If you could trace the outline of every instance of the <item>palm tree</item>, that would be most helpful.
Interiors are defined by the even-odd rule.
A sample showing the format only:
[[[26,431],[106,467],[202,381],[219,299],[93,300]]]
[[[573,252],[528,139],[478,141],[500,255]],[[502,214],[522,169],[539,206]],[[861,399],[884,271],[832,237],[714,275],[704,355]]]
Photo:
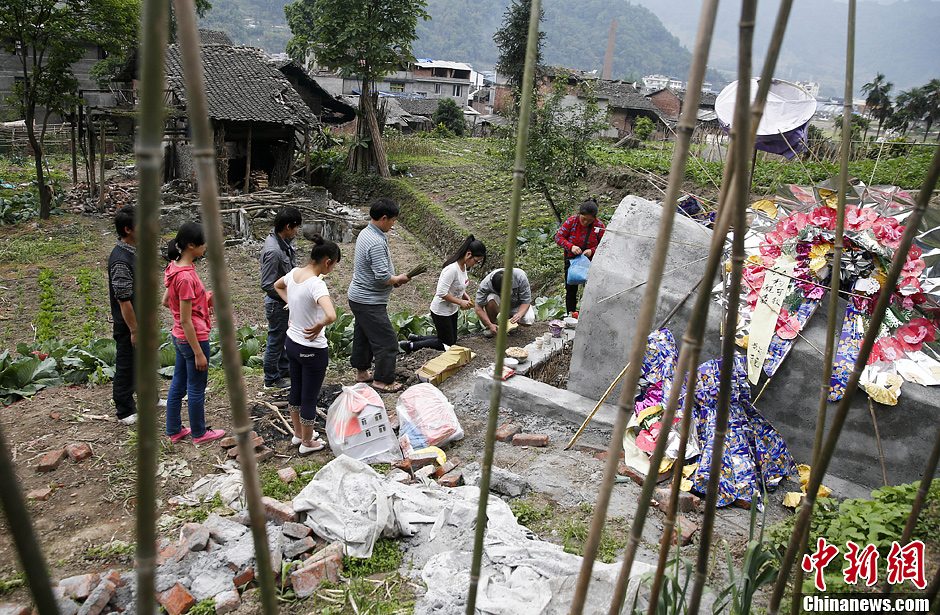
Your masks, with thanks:
[[[863,93],[867,94],[865,103],[869,116],[878,119],[878,131],[876,138],[880,131],[885,120],[891,116],[892,110],[889,93],[893,86],[892,82],[886,82],[884,74],[878,73],[872,82],[867,83],[861,87]],[[865,135],[867,138],[867,128]]]
[[[916,87],[909,90],[900,92],[895,99],[895,112],[886,124],[890,128],[899,128],[905,136],[909,128],[926,118],[928,107],[928,97],[926,89]]]
[[[920,89],[924,92],[924,113],[923,118],[926,122],[926,126],[924,136],[925,141],[933,123],[940,120],[940,79],[933,79]],[[940,134],[938,134],[938,142],[940,142]]]

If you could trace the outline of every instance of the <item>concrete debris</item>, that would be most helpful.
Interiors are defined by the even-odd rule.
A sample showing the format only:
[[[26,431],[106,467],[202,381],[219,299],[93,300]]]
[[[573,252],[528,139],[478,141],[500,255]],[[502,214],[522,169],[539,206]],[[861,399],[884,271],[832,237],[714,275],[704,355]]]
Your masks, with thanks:
[[[232,520],[222,517],[215,513],[211,513],[203,523],[208,530],[212,539],[222,544],[225,544],[236,540],[243,536],[249,530],[245,526]]]
[[[282,526],[282,532],[287,538],[300,539],[310,536],[312,529],[305,525],[294,522],[285,522]]]
[[[299,556],[310,551],[316,547],[316,541],[311,537],[307,536],[307,537],[292,542],[285,547],[283,551],[284,558],[295,559]]]
[[[206,548],[210,538],[210,530],[203,525],[198,523],[187,523],[182,526],[180,540],[188,551],[200,551]]]
[[[58,591],[65,597],[80,600],[86,599],[91,593],[100,581],[100,575],[96,573],[85,574],[69,577],[61,580],[58,584]]]
[[[241,599],[237,590],[233,589],[218,594],[214,597],[215,615],[225,615],[238,609],[241,604]]]

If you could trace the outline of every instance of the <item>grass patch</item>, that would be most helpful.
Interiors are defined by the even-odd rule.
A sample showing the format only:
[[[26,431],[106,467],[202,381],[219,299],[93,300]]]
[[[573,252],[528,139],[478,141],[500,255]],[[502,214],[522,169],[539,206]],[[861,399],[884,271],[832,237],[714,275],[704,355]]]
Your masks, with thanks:
[[[627,543],[626,536],[629,528],[622,518],[611,518],[604,527],[598,548],[597,559],[606,563],[611,563],[621,554]],[[589,519],[573,518],[569,517],[562,523],[561,534],[564,550],[569,553],[583,555],[585,542],[588,536],[590,524]]]
[[[387,575],[380,579],[354,578],[348,583],[340,585],[326,583],[308,600],[296,603],[302,610],[291,610],[290,613],[315,613],[323,615],[409,615],[414,612],[415,592],[418,586],[398,573]]]
[[[194,605],[187,613],[190,615],[215,615],[216,611],[213,598],[207,598]]]
[[[223,502],[219,493],[217,493],[210,499],[197,506],[182,508],[176,511],[174,515],[184,523],[193,522],[201,523],[205,521],[212,512],[223,513],[223,514],[232,512]]]
[[[262,491],[262,495],[274,498],[283,501],[292,500],[310,481],[316,473],[323,467],[323,463],[316,461],[308,461],[303,463],[292,465],[299,477],[290,483],[285,483],[279,478],[276,468],[267,468],[261,471],[260,478]]]
[[[374,545],[372,557],[365,559],[343,556],[343,569],[345,574],[352,577],[364,577],[376,574],[395,572],[401,566],[403,559],[403,554],[397,541],[387,538],[379,538]]]
[[[16,572],[14,574],[0,578],[0,596],[3,596],[14,591],[15,590],[26,585],[25,575],[21,572]]]
[[[76,274],[76,280],[82,305],[77,314],[69,314],[76,317],[78,321],[82,323],[78,341],[82,343],[88,343],[97,337],[100,330],[104,328],[101,317],[102,306],[105,305],[104,299],[107,295],[107,290],[104,286],[102,272],[86,267],[80,267]]]
[[[56,290],[56,276],[52,269],[42,268],[38,274],[39,297],[39,312],[36,318],[36,340],[42,342],[56,338],[62,323],[63,314],[61,305],[57,299]]]
[[[130,561],[133,559],[137,545],[120,540],[113,540],[107,544],[91,546],[86,549],[83,554],[84,559],[89,560],[111,560],[115,559],[123,561]]]
[[[510,508],[520,524],[530,528],[534,525],[552,518],[554,511],[551,504],[531,498],[514,499],[509,503]]]

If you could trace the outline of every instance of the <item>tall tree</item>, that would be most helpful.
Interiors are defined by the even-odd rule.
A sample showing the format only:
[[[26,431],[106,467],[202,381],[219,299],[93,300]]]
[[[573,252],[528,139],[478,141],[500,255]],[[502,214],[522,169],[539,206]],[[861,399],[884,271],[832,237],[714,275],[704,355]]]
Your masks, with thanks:
[[[928,98],[925,89],[916,87],[909,90],[900,92],[895,99],[895,109],[893,114],[886,123],[889,128],[896,128],[902,130],[902,135],[906,135],[911,126],[925,119],[928,105]]]
[[[512,4],[505,11],[502,25],[493,36],[499,52],[496,68],[498,72],[506,76],[508,83],[517,93],[521,91],[524,70],[529,21],[531,12],[531,0],[513,0]],[[538,43],[536,61],[536,67],[541,66],[542,50],[545,34],[540,27],[538,37]],[[540,8],[539,21],[544,19],[544,10]]]
[[[363,171],[375,166],[382,177],[389,177],[388,164],[372,93],[375,80],[404,67],[414,60],[412,49],[418,19],[428,19],[425,0],[296,0],[284,8],[292,35],[286,49],[291,57],[304,64],[311,54],[315,56],[317,63],[346,75],[354,75],[361,80],[359,112],[358,146],[351,151],[349,168],[353,171]]]
[[[43,143],[50,115],[54,113],[65,114],[77,101],[77,84],[72,67],[84,54],[88,48],[97,46],[107,54],[120,52],[130,40],[135,39],[139,15],[139,0],[3,0],[0,4],[0,44],[18,58],[19,73],[12,97],[25,119],[28,140],[33,154],[40,200],[40,218],[47,219],[51,212],[51,191],[45,179]]]
[[[886,81],[884,74],[878,73],[872,82],[867,83],[862,86],[862,92],[866,94],[866,100],[865,102],[869,117],[874,118],[878,120],[878,130],[876,134],[876,138],[880,131],[884,122],[891,116],[892,110],[891,102],[889,94],[894,84]],[[867,127],[865,135],[867,138]]]
[[[924,99],[925,110],[924,119],[926,123],[924,138],[924,142],[934,122],[940,121],[940,79],[933,79],[920,89],[923,89],[925,100]],[[938,133],[937,141],[940,142],[940,133]]]
[[[432,120],[435,126],[442,125],[452,132],[457,136],[463,136],[466,131],[466,122],[464,116],[463,111],[452,98],[447,97],[441,99],[433,115]]]

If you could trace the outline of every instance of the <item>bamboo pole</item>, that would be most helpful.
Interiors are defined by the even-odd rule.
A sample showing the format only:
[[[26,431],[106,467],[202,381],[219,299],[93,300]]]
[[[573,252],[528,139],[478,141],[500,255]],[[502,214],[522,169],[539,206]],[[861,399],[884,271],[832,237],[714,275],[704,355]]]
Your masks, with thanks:
[[[727,203],[726,207],[734,209],[728,214],[733,223],[731,269],[727,300],[727,308],[722,346],[718,403],[708,484],[706,490],[704,515],[688,613],[694,615],[698,612],[706,578],[718,492],[718,484],[723,462],[724,443],[727,430],[732,389],[739,304],[744,258],[744,240],[746,232],[746,210],[750,177],[748,166],[751,143],[750,117],[749,112],[751,76],[752,44],[756,11],[756,0],[743,0],[739,25],[738,80],[734,123],[746,146],[734,150],[734,200]]]
[[[137,612],[143,614],[155,613],[156,528],[158,487],[156,480],[160,439],[158,424],[160,319],[159,310],[162,289],[159,262],[160,221],[160,194],[163,158],[162,141],[165,121],[163,101],[164,57],[169,25],[169,7],[163,0],[144,0],[141,13],[140,83],[140,106],[138,138],[135,149],[139,181],[139,191],[135,225],[137,236],[137,262],[135,270],[136,315],[138,323],[135,362],[138,409],[136,551],[137,591]]]
[[[99,122],[99,129],[100,133],[99,138],[100,143],[99,162],[99,184],[98,205],[99,211],[103,209],[106,197],[106,184],[105,180],[106,166],[106,158],[105,154],[106,148],[106,142],[105,123],[103,117]]]
[[[0,491],[0,503],[10,529],[18,558],[27,581],[36,607],[41,615],[57,615],[59,611],[53,592],[44,557],[31,521],[31,517],[24,500],[2,428],[0,428],[0,481],[4,486]]]
[[[193,0],[174,0],[187,95],[187,109],[193,134],[193,146],[214,294],[214,303],[218,321],[227,389],[233,417],[234,432],[237,437],[241,469],[250,519],[256,559],[255,569],[260,581],[262,612],[266,615],[272,615],[278,612],[277,600],[259,479],[254,452],[249,435],[253,425],[247,408],[242,368],[235,331],[232,301],[224,254],[224,238],[218,202],[218,185],[216,175],[214,140],[208,117],[202,63]]]
[[[689,83],[687,104],[681,115],[674,154],[671,165],[669,183],[662,207],[659,237],[650,264],[642,307],[635,327],[627,372],[618,403],[618,410],[589,534],[585,544],[582,564],[571,607],[571,615],[580,615],[583,611],[603,528],[605,524],[612,488],[617,475],[623,437],[629,416],[633,413],[634,398],[647,345],[647,336],[652,326],[659,295],[659,288],[665,267],[677,206],[677,201],[689,156],[691,136],[695,126],[698,104],[718,6],[717,0],[709,0],[702,5]],[[621,576],[629,577],[633,559],[642,529],[643,520],[635,517]],[[625,583],[618,583],[611,606],[618,613],[627,589]],[[644,485],[645,501],[641,495],[639,506],[647,505],[653,488],[649,475]],[[664,417],[663,425],[669,425],[672,420]],[[658,468],[651,465],[650,473],[658,472]]]
[[[250,180],[252,156],[252,123],[248,124],[247,148],[246,159],[244,192],[248,195],[251,191]]]
[[[769,615],[777,615],[790,572],[798,552],[804,546],[802,538],[808,530],[819,487],[836,447],[861,376],[881,327],[892,293],[885,292],[880,295],[860,349],[859,354],[847,384],[844,395],[837,408],[832,423],[816,464],[811,476],[805,497],[787,549],[781,564],[780,572],[770,600]],[[923,185],[918,195],[915,208],[904,221],[906,226],[900,243],[895,252],[884,287],[890,289],[896,286],[910,247],[922,220],[934,188],[940,176],[940,146],[935,151]]]
[[[478,589],[487,521],[487,509],[496,430],[497,426],[502,384],[502,375],[506,345],[512,283],[512,274],[515,262],[516,241],[509,241],[506,248],[496,343],[496,356],[486,431],[479,489],[479,497],[466,610],[466,615],[475,615]],[[522,89],[522,94],[517,131],[509,225],[507,232],[507,237],[516,237],[519,224],[523,184],[524,184],[531,109],[533,105],[535,73],[537,59],[539,24],[541,12],[541,0],[532,0],[530,11]]]
[[[651,609],[657,604],[675,523],[676,511],[685,459],[684,452],[691,429],[691,419],[694,407],[694,392],[697,380],[697,369],[710,303],[710,289],[705,287],[698,297],[687,330],[683,337],[683,347],[690,347],[689,371],[680,430],[680,451],[676,461],[657,567],[649,600]],[[766,54],[756,97],[751,109],[751,139],[744,149],[751,148],[764,113],[766,102],[792,7],[792,0],[783,0],[779,8],[772,37]],[[729,227],[727,202],[735,200],[730,197],[732,188],[733,155],[735,136],[725,164],[725,174],[722,181],[723,186],[710,254],[703,279],[713,279],[717,272],[724,243]],[[673,390],[681,386],[682,374],[677,371],[673,381]],[[671,397],[669,404],[678,403]]]
[[[305,182],[309,185],[311,181],[310,160],[310,148],[311,142],[309,125],[306,125],[304,133],[304,164]]]
[[[77,154],[76,131],[76,127],[75,123],[76,119],[76,115],[73,110],[70,120],[70,149],[71,161],[72,183],[74,187],[78,182],[77,163]]]
[[[831,378],[839,320],[838,313],[841,271],[841,260],[844,247],[844,222],[846,199],[846,193],[848,189],[848,168],[851,132],[855,37],[856,0],[849,0],[848,7],[845,78],[842,141],[837,202],[837,221],[834,240],[827,320],[826,344],[821,377],[819,399],[813,449],[811,474],[818,472],[818,459],[824,436]],[[795,608],[794,614],[799,612],[802,600],[802,584],[804,573],[801,567],[797,567],[791,599],[791,608]],[[801,543],[807,546],[808,535],[804,535]]]

